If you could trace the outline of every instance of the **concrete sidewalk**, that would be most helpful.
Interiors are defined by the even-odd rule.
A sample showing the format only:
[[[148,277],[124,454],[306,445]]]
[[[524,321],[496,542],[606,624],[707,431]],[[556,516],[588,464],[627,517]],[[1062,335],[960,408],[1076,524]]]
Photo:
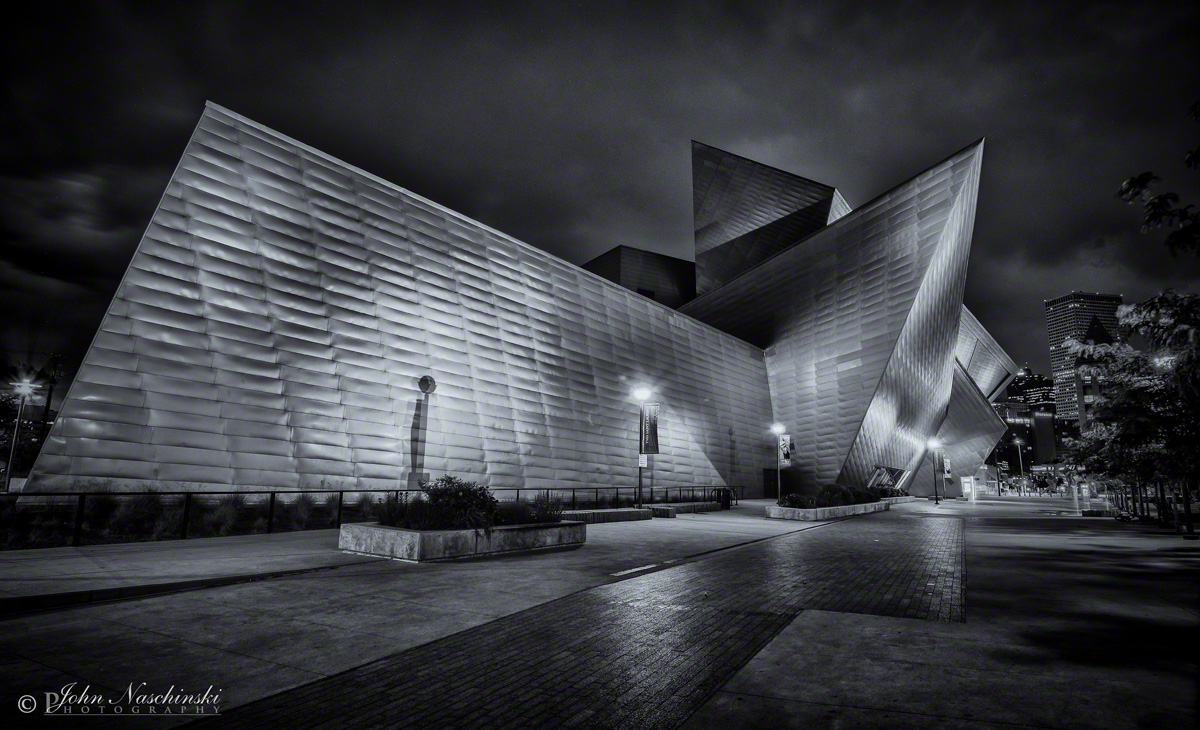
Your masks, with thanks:
[[[1070,728],[1170,728],[1195,727],[1197,664],[1193,648],[1200,637],[1200,593],[1196,580],[1200,549],[1174,535],[1108,519],[1052,516],[1046,499],[993,500],[979,503],[917,503],[909,508],[910,519],[926,519],[932,515],[959,517],[965,521],[967,561],[966,623],[952,624],[823,611],[804,611],[687,722],[689,728],[762,727],[952,728],[1039,727]]]
[[[8,551],[0,552],[0,604],[15,604],[4,599],[30,599],[71,594],[111,595],[120,591],[155,586],[202,585],[207,582],[334,567],[373,561],[377,559],[345,554],[336,550],[337,530],[310,531],[200,539]]]
[[[746,501],[731,511],[682,515],[674,519],[589,525],[587,544],[578,550],[433,564],[417,564],[377,560],[285,577],[0,620],[0,717],[10,716],[18,696],[54,690],[73,680],[99,691],[119,694],[130,681],[204,688],[211,683],[226,689],[224,708],[231,708],[585,589],[682,565],[700,555],[826,524],[773,521],[761,517],[766,501]],[[332,531],[277,536],[311,543],[312,554],[341,560]],[[154,550],[194,549],[185,543],[129,546]],[[180,719],[161,718],[145,721],[162,728]],[[230,554],[223,564],[239,566],[238,555]],[[222,539],[225,553],[239,544]],[[110,574],[125,580],[132,576],[116,571]]]
[[[208,587],[383,560],[337,551],[338,530],[313,530],[296,532],[225,537],[26,550],[0,551],[0,616],[50,608],[137,597],[179,590]],[[664,539],[681,547],[686,555],[727,546],[739,540],[776,534],[797,528],[796,524],[782,530],[756,524],[768,500],[747,500],[726,514],[731,517],[712,524],[709,536],[699,537],[694,530],[677,530],[665,525],[656,526],[644,545],[635,537],[630,544],[629,555],[636,555],[640,549],[656,557]]]

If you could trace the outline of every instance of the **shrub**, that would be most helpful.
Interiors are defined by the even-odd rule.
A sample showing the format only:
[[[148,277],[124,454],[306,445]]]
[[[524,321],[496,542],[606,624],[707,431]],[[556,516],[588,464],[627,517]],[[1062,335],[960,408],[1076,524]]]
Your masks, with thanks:
[[[499,503],[494,524],[501,525],[540,524],[555,523],[561,521],[564,507],[561,498],[553,497],[547,492],[541,492],[533,501],[527,502],[508,501]]]
[[[535,520],[534,509],[530,502],[505,501],[499,503],[496,515],[496,525],[532,524]]]
[[[409,504],[408,494],[404,492],[396,492],[385,495],[381,503],[374,503],[365,494],[360,497],[360,506],[366,497],[367,504],[361,508],[365,516],[375,512],[378,521],[382,526],[405,527],[404,523]]]
[[[356,507],[361,519],[368,520],[372,517],[377,503],[375,499],[369,494],[361,492],[356,503]]]
[[[533,523],[552,523],[561,521],[564,508],[563,500],[559,497],[553,496],[547,491],[538,494],[532,503],[533,517]]]
[[[164,508],[155,523],[150,535],[151,540],[161,540],[178,538],[181,531],[183,512],[182,503]]]
[[[789,493],[784,496],[782,500],[782,506],[790,508],[813,509],[816,505],[816,501],[814,497],[810,495],[804,495],[796,493]]]
[[[103,493],[86,497],[85,508],[88,512],[88,525],[93,530],[101,530],[107,527],[118,508],[118,499],[110,494]]]
[[[327,525],[332,526],[336,524],[339,499],[339,495],[335,493],[326,495],[323,505],[324,512],[326,517],[325,521]]]
[[[144,493],[128,497],[122,499],[113,516],[110,525],[110,532],[117,535],[151,537],[155,533],[159,520],[163,516],[164,504],[161,496],[154,491]]]
[[[246,513],[246,500],[244,495],[238,494],[223,495],[218,501],[213,511],[203,515],[200,521],[200,534],[206,535],[225,536],[232,534],[236,530],[238,523]],[[197,505],[193,503],[193,511]]]
[[[881,501],[876,490],[860,489],[851,489],[837,485],[827,485],[815,495],[803,495],[794,493],[785,495],[782,501],[782,506],[787,507],[807,509],[870,503]]]
[[[305,529],[312,514],[316,507],[316,501],[314,497],[307,493],[300,493],[290,504],[287,516],[288,518],[287,523],[292,530],[301,530]]]
[[[457,512],[462,512],[470,520],[485,520],[490,524],[498,503],[488,488],[473,482],[467,482],[451,475],[444,475],[433,481],[421,483],[422,492],[431,504],[444,505]]]
[[[372,506],[381,525],[413,529],[478,529],[489,530],[496,522],[498,502],[486,487],[445,474],[434,481],[421,483],[422,495],[411,499],[407,493],[395,493],[388,495],[383,502]]]

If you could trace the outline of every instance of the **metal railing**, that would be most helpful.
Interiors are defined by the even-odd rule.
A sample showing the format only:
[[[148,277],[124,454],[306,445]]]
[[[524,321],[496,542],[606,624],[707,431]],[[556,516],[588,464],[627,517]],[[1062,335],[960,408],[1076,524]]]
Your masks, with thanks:
[[[396,495],[417,490],[257,490],[216,492],[198,491],[50,491],[0,493],[0,549],[146,541],[337,528],[345,521],[368,521],[383,495]],[[562,499],[564,511],[638,505],[637,487],[566,487],[562,488],[491,488],[500,501],[524,501],[542,494]],[[720,501],[720,491],[727,490],[735,504],[740,490],[721,486],[645,487],[641,493],[645,504],[705,501]]]

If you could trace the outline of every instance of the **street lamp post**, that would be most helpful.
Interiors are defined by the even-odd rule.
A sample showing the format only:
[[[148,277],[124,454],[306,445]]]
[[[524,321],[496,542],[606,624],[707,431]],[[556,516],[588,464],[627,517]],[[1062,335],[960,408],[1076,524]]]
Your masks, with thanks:
[[[940,451],[942,444],[938,438],[931,438],[928,442],[928,447],[933,451],[934,457],[934,465],[933,486],[935,501],[935,505],[940,505],[938,493],[938,483],[940,467]]]
[[[639,508],[643,506],[642,493],[643,495],[643,460],[649,460],[643,454],[643,447],[645,443],[645,433],[646,417],[645,410],[646,406],[645,401],[650,397],[651,393],[650,388],[640,387],[635,389],[633,394],[635,399],[639,402],[639,452],[638,475],[637,504]]]
[[[20,397],[19,405],[11,440],[10,451],[6,465],[4,491],[8,492],[10,487],[12,468],[22,415],[26,399],[39,387],[25,380],[18,383],[12,383],[16,392]]]
[[[1019,476],[1021,480],[1021,489],[1023,493],[1025,490],[1025,482],[1023,470],[1023,461],[1022,448],[1025,442],[1020,438],[1014,438],[1013,442],[1017,447],[1019,466]]]
[[[782,455],[782,444],[785,428],[783,424],[777,423],[772,425],[771,430],[777,437],[776,461],[777,483],[777,504],[782,505],[781,474],[784,465]]]

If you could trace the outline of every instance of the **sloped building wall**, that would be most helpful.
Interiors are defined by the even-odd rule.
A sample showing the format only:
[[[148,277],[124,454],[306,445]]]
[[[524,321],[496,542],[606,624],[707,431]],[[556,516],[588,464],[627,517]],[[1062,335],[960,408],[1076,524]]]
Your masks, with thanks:
[[[974,380],[962,365],[956,361],[952,392],[945,419],[938,431],[937,438],[944,444],[943,451],[945,458],[949,461],[951,478],[943,485],[939,480],[939,495],[952,498],[962,496],[961,477],[975,476],[983,466],[986,459],[1007,429],[1006,424],[997,414]],[[934,487],[934,457],[931,451],[922,460],[919,468],[907,487],[909,493],[918,496],[932,496]]]
[[[877,465],[914,470],[942,419],[950,396],[953,363],[977,194],[983,142],[971,146],[780,253],[726,285],[682,307],[683,312],[765,348],[775,418],[786,427],[796,443],[792,464],[783,477],[792,486],[819,486],[835,482],[864,486]]]
[[[989,401],[993,401],[1008,385],[1017,374],[1018,366],[972,313],[964,305],[962,312],[956,349],[956,358],[966,370],[977,387]]]
[[[630,486],[636,484],[638,409],[630,391],[648,384],[661,404],[661,455],[653,457],[646,483],[660,486],[737,484],[758,493],[769,457],[764,445],[772,416],[763,351],[235,115],[208,105],[93,342],[26,488],[83,488],[102,480],[118,487],[255,488],[391,488],[447,472],[497,487]],[[425,397],[416,384],[426,374],[437,381],[436,391]]]

